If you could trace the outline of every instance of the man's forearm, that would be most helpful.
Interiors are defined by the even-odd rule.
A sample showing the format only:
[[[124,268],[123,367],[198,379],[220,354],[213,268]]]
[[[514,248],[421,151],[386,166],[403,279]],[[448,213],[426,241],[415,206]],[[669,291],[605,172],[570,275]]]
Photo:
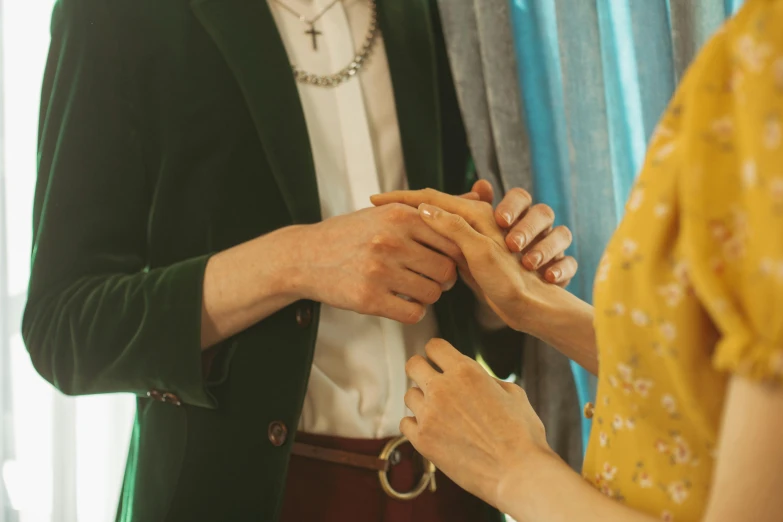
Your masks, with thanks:
[[[284,228],[221,252],[212,257],[207,264],[204,279],[202,309],[201,340],[202,349],[206,349],[242,331],[303,297],[296,292],[299,276],[296,272],[295,264],[290,262],[298,244],[295,237],[302,226],[293,226]]]

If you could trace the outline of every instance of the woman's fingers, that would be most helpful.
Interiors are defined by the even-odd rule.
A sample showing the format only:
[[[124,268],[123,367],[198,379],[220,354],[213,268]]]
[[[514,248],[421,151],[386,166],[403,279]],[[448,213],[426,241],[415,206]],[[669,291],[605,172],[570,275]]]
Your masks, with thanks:
[[[554,260],[570,246],[572,239],[571,231],[566,226],[558,226],[545,236],[533,244],[523,257],[523,264],[529,270],[537,270]]]
[[[578,265],[576,259],[570,256],[566,256],[561,259],[557,260],[545,269],[543,276],[547,282],[559,285],[559,286],[566,287],[577,273]]]
[[[548,205],[542,204],[536,204],[530,208],[528,212],[513,226],[506,236],[506,246],[513,252],[520,252],[528,246],[533,243],[536,237],[550,229],[553,226],[555,217],[554,211]]]
[[[513,188],[508,192],[495,210],[495,218],[498,225],[504,229],[508,229],[519,220],[530,207],[532,203],[532,197],[528,192],[520,188]]]
[[[422,204],[419,208],[420,214],[425,222],[436,232],[456,244],[464,254],[472,249],[481,250],[487,248],[487,241],[490,241],[487,237],[474,230],[462,216],[454,214],[428,204]]]

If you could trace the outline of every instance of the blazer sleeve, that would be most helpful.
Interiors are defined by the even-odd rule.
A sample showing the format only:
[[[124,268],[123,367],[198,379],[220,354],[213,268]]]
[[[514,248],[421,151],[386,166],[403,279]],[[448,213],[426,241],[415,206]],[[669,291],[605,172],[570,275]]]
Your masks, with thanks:
[[[32,267],[22,333],[36,371],[65,394],[74,395],[117,392],[129,392],[142,395],[153,389],[176,394],[182,402],[204,407],[217,406],[203,381],[200,342],[203,278],[208,256],[192,258],[161,269],[147,267],[146,234],[151,194],[134,117],[136,113],[110,13],[105,0],[58,0],[53,11],[51,48],[45,70],[39,126],[38,174],[34,205]]]

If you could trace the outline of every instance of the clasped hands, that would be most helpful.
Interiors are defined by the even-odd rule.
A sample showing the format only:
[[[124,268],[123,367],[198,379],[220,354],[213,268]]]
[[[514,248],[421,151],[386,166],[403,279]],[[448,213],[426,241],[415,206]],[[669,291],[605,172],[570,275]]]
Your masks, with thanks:
[[[547,444],[544,427],[520,387],[493,378],[475,361],[463,355],[443,340],[433,339],[426,347],[427,359],[417,355],[407,362],[406,371],[416,385],[406,393],[405,402],[414,415],[401,420],[400,430],[422,454],[462,487],[497,507],[504,488],[517,478],[513,474],[520,469],[529,469],[537,457],[556,458]],[[501,226],[506,220],[488,205],[476,200],[451,196],[431,190],[394,192],[372,197],[375,205],[404,204],[418,209],[422,219],[431,229],[457,246],[463,256],[458,268],[497,313],[510,327],[527,332],[527,318],[542,311],[536,304],[545,301],[552,288],[536,274],[520,269],[518,257],[509,250],[509,236]],[[504,212],[502,204],[498,210]]]

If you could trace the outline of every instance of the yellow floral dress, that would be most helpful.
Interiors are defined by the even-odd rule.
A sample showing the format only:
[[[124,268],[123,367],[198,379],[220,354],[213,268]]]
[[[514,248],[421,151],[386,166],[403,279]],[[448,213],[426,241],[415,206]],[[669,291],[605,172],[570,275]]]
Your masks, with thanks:
[[[744,7],[707,45],[687,75],[653,136],[644,168],[627,203],[626,216],[610,242],[597,274],[594,296],[600,368],[593,427],[584,469],[585,477],[608,496],[667,521],[696,521],[702,516],[710,486],[728,378],[734,373],[755,380],[783,381],[783,0],[747,0]]]

